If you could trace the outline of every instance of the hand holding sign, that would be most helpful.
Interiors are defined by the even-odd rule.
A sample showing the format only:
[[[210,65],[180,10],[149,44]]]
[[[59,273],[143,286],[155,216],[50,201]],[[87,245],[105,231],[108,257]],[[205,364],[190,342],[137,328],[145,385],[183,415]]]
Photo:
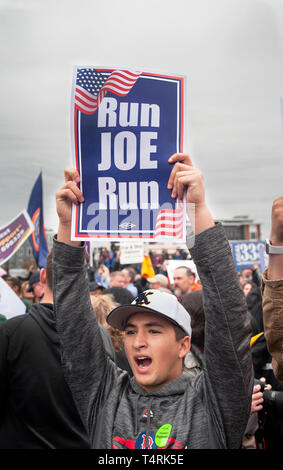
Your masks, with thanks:
[[[76,184],[80,181],[80,176],[76,169],[67,168],[64,170],[65,178],[65,183],[56,193],[56,207],[59,220],[58,236],[58,240],[66,243],[75,245],[79,245],[81,243],[70,242],[71,229],[72,211],[72,204],[78,204],[84,200],[82,193]]]
[[[175,163],[170,175],[168,182],[168,188],[172,190],[172,198],[178,197],[181,200],[186,189],[187,212],[192,222],[192,225],[195,225],[195,235],[213,226],[214,222],[205,201],[205,190],[202,172],[198,169],[193,167],[189,155],[180,153],[176,153],[169,158],[169,163]],[[194,223],[192,220],[192,216],[194,216]]]

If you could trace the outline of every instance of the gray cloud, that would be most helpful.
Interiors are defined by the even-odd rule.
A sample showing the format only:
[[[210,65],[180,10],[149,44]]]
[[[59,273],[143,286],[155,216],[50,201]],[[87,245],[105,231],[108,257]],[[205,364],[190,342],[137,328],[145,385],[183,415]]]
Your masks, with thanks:
[[[264,223],[264,231],[268,232],[269,216],[272,200],[282,194],[282,172],[283,140],[279,98],[282,93],[283,69],[282,53],[283,43],[283,6],[281,1],[228,0],[178,0],[175,4],[166,0],[146,0],[135,5],[129,0],[108,2],[83,0],[79,3],[73,0],[42,1],[20,0],[11,2],[1,0],[0,5],[0,63],[1,67],[0,108],[0,144],[2,171],[0,176],[1,198],[0,226],[4,225],[21,210],[26,207],[31,187],[41,168],[43,172],[45,220],[46,227],[56,228],[57,220],[53,195],[63,180],[63,168],[72,162],[70,131],[70,101],[73,64],[128,66],[160,71],[181,73],[187,75],[187,150],[191,152],[193,160],[204,172],[207,184],[207,196],[216,217],[228,217],[240,214],[246,214]]]

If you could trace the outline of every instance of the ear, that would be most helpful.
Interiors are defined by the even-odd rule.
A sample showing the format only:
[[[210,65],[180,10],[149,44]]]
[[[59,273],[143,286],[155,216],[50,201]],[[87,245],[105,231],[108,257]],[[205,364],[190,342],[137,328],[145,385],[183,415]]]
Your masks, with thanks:
[[[182,360],[186,355],[186,354],[190,351],[191,345],[190,337],[188,336],[186,336],[180,340],[179,343],[180,344],[179,351],[179,356]]]
[[[44,286],[46,283],[46,270],[45,268],[41,268],[40,273],[40,281]]]

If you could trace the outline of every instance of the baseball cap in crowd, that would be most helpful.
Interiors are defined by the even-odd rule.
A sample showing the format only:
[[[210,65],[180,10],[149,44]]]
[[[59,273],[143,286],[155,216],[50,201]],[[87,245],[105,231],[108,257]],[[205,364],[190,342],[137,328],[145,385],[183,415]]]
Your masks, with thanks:
[[[107,322],[111,326],[120,330],[124,330],[126,326],[128,318],[135,313],[144,312],[151,312],[161,316],[167,319],[174,324],[180,327],[191,337],[191,323],[190,316],[185,308],[180,303],[174,295],[157,290],[149,289],[138,295],[130,305],[121,305],[112,310],[107,317]]]
[[[158,283],[164,287],[167,287],[168,285],[168,279],[165,275],[161,274],[157,274],[153,277],[146,280],[150,283]]]
[[[29,286],[26,292],[32,292],[33,286],[38,283],[40,282],[40,271],[37,271],[33,272],[29,280]]]

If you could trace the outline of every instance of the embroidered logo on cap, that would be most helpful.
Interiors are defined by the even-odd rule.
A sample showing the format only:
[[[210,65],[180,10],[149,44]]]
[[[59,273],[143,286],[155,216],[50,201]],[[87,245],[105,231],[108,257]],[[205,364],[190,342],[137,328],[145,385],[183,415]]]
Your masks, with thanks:
[[[135,304],[138,305],[147,305],[151,303],[149,299],[148,300],[148,296],[153,294],[153,292],[143,292],[138,295],[138,296],[135,300]]]

